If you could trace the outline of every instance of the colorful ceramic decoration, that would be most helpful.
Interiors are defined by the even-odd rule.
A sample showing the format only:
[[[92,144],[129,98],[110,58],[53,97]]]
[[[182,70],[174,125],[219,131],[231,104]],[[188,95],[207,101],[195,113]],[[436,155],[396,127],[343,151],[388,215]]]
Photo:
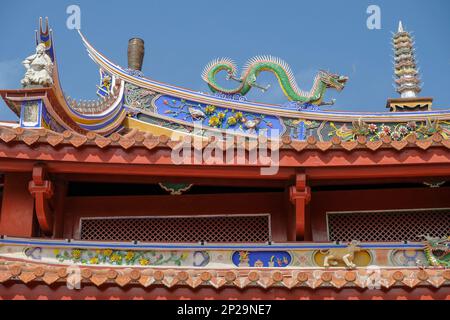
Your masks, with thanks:
[[[437,266],[450,267],[450,237],[437,238],[428,236],[425,236],[426,241],[425,244],[425,253],[429,263],[433,266]]]
[[[117,242],[116,246],[106,243],[83,241],[75,241],[68,243],[55,241],[37,240],[32,241],[10,238],[0,240],[0,258],[7,258],[53,264],[78,265],[130,266],[139,267],[151,266],[180,267],[199,267],[203,266],[227,268],[293,268],[298,267],[355,268],[376,265],[381,267],[406,266],[427,266],[428,262],[424,257],[431,257],[428,264],[446,266],[448,253],[442,251],[446,244],[443,239],[433,241],[425,246],[421,243],[410,244],[392,243],[361,243],[357,245],[353,242],[346,244],[325,243],[261,245],[241,244],[208,244],[204,245],[188,244],[143,244],[126,245]],[[432,257],[427,253],[429,245],[431,249]]]
[[[203,79],[208,85],[213,92],[218,92],[229,95],[238,94],[244,96],[253,88],[259,88],[264,92],[270,88],[259,85],[256,81],[260,73],[264,71],[268,71],[272,73],[277,77],[280,86],[287,98],[300,104],[308,103],[318,105],[333,103],[323,103],[323,97],[327,88],[333,88],[341,91],[345,86],[348,79],[347,77],[334,74],[321,70],[315,78],[312,88],[309,92],[302,91],[297,84],[293,72],[287,63],[280,59],[272,56],[256,56],[249,60],[243,70],[241,77],[237,77],[237,68],[235,64],[232,60],[227,58],[217,59],[209,63],[205,68],[202,74]],[[227,79],[232,79],[240,83],[235,89],[227,89],[220,85],[216,80],[216,75],[221,71],[227,71]]]
[[[278,251],[239,251],[233,253],[232,258],[234,265],[241,267],[256,267],[260,268],[267,267],[284,267],[289,266],[292,260],[291,256],[288,252]]]

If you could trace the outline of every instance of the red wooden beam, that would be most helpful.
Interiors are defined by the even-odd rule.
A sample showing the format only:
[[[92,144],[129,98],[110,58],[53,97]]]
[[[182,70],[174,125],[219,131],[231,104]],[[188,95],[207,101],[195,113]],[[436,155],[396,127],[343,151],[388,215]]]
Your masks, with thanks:
[[[32,176],[32,181],[29,182],[29,190],[35,200],[35,209],[39,225],[42,230],[47,234],[51,234],[53,230],[53,212],[49,204],[49,200],[53,195],[54,190],[52,182],[48,180],[45,180],[46,175],[45,166],[42,164],[37,164],[33,167]]]
[[[99,163],[52,161],[45,161],[48,172],[58,174],[82,174],[140,176],[168,178],[175,177],[181,179],[199,178],[206,179],[224,178],[230,181],[234,179],[267,180],[294,180],[296,167],[281,167],[276,175],[268,176],[261,176],[259,166],[236,166],[232,167],[199,165],[195,166],[159,165],[136,165]],[[341,167],[329,167],[324,165],[319,167],[303,167],[308,179],[312,181],[364,179],[394,178],[435,177],[441,177],[450,176],[450,163],[440,164],[429,163],[410,165],[349,166]],[[36,161],[31,160],[5,159],[0,159],[0,172],[31,172]]]
[[[260,167],[254,166],[234,166],[227,167],[223,166],[191,165],[193,166],[175,165],[159,165],[155,164],[137,165],[122,164],[100,163],[77,162],[46,161],[45,163],[49,173],[61,174],[72,173],[78,174],[131,175],[137,175],[167,177],[192,178],[190,177],[209,178],[248,179],[275,180],[286,180],[293,177],[295,173],[295,168],[281,168],[276,175],[261,175]],[[8,159],[9,160],[0,159],[0,172],[27,172],[31,171],[36,161],[24,161]]]
[[[350,179],[366,179],[389,178],[404,178],[425,177],[430,176],[441,177],[450,175],[450,162],[446,164],[425,164],[421,165],[373,166],[358,166],[338,168],[334,167],[307,168],[305,171],[309,179],[316,180]]]
[[[311,192],[309,188],[306,183],[306,176],[303,172],[296,175],[296,181],[295,185],[290,188],[290,199],[291,203],[295,206],[295,221],[297,239],[298,238],[304,239],[305,229],[305,215],[306,205],[310,202],[311,198]]]
[[[141,147],[137,148],[124,149],[120,147],[108,147],[104,149],[91,145],[87,145],[77,148],[70,146],[63,146],[55,148],[46,143],[36,143],[30,146],[20,143],[11,142],[7,145],[0,142],[0,158],[41,161],[54,161],[66,163],[74,162],[78,163],[104,164],[165,165],[176,166],[172,160],[170,148],[157,148],[150,150]],[[365,149],[352,151],[332,150],[325,151],[315,150],[304,150],[300,152],[289,150],[280,150],[280,167],[310,167],[315,168],[328,167],[381,166],[396,165],[443,164],[450,165],[450,150],[444,147],[434,147],[426,150],[417,149],[411,149],[399,151],[390,149],[374,151]],[[236,158],[229,164],[213,164],[209,165],[203,164],[202,167],[228,167],[236,168],[243,167],[260,168],[265,166],[260,163],[248,163],[241,165]],[[179,166],[185,167],[192,167],[199,166],[193,162]]]

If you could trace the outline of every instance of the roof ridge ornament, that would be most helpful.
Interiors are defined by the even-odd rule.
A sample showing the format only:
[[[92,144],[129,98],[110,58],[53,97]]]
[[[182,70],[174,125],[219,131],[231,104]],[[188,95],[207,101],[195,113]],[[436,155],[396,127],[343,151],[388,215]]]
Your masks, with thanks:
[[[21,81],[21,83],[24,88],[43,87],[49,87],[53,85],[53,80],[52,76],[53,72],[53,63],[50,57],[46,52],[46,45],[42,42],[37,45],[36,49],[36,53],[27,57],[22,63],[26,70],[24,77]]]
[[[388,99],[387,106],[392,111],[427,111],[431,110],[432,98],[420,98],[418,96],[422,89],[422,84],[420,76],[420,70],[418,67],[418,62],[415,56],[415,43],[411,33],[404,28],[403,22],[399,20],[397,32],[393,34],[392,39],[394,55],[393,59],[394,67],[394,87],[396,88],[396,92],[400,94],[400,98]]]
[[[53,86],[55,81],[54,76],[54,71],[55,67],[54,62],[54,57],[52,35],[52,31],[49,26],[48,16],[44,19],[40,16],[38,30],[35,31],[35,38],[36,50],[35,54],[28,56],[22,63],[26,70],[24,77],[21,81],[22,86],[25,88],[34,88],[49,87]]]
[[[328,102],[324,102],[323,100],[326,89],[331,88],[341,91],[345,87],[348,77],[335,74],[321,69],[316,76],[312,88],[308,91],[304,91],[300,90],[296,82],[294,74],[288,64],[280,58],[269,55],[260,55],[249,59],[244,68],[239,78],[237,75],[237,68],[233,60],[226,58],[216,59],[207,64],[202,73],[202,78],[208,85],[213,93],[222,93],[228,95],[238,94],[244,96],[253,88],[258,88],[265,92],[270,88],[270,85],[264,86],[257,83],[257,78],[261,72],[266,71],[271,72],[276,76],[285,95],[289,100],[295,102],[300,105],[308,104],[317,106],[334,104],[334,101]],[[239,83],[237,87],[230,89],[225,88],[216,81],[216,74],[224,70],[227,74],[226,80],[233,80]]]
[[[401,96],[401,98],[412,98],[417,97],[421,90],[419,72],[417,66],[417,62],[415,58],[414,47],[414,43],[412,37],[409,32],[406,32],[401,21],[399,20],[398,31],[393,38],[394,52],[396,59],[394,57],[394,74],[399,79],[395,81],[397,86],[397,91]]]
[[[404,32],[403,25],[402,26],[402,22],[403,21],[399,20],[398,29],[398,33],[403,32]]]

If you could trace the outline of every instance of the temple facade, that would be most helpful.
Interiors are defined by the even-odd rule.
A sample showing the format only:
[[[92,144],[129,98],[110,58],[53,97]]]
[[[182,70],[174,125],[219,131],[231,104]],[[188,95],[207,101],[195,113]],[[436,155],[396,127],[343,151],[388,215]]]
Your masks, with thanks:
[[[450,109],[432,109],[432,97],[420,97],[421,85],[415,59],[413,39],[401,24],[393,37],[395,85],[399,96],[387,99],[387,112],[365,112],[323,111],[322,106],[332,105],[334,101],[323,101],[326,90],[344,90],[349,79],[343,75],[319,70],[309,91],[300,89],[288,64],[275,56],[258,56],[250,59],[240,75],[232,59],[217,59],[206,65],[202,77],[212,91],[204,93],[156,81],[142,74],[145,41],[134,38],[129,41],[127,68],[117,65],[96,49],[80,31],[80,38],[90,57],[99,67],[98,100],[80,101],[65,95],[59,79],[57,55],[48,21],[41,19],[36,38],[36,53],[24,59],[24,77],[17,89],[0,89],[1,97],[18,118],[17,122],[0,121],[0,171],[2,178],[0,225],[0,298],[99,299],[182,299],[253,299],[450,299]],[[264,71],[274,73],[286,97],[287,104],[276,105],[250,101],[245,96],[251,90],[271,90],[258,82],[258,75]],[[224,73],[234,89],[223,88],[217,78]]]

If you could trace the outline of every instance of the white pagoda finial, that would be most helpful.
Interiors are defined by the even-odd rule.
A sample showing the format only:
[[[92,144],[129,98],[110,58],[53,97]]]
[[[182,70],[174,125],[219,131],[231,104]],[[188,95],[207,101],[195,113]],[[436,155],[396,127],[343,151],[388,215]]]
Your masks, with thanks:
[[[399,20],[398,31],[393,37],[394,55],[395,55],[394,60],[395,65],[394,68],[396,79],[395,81],[397,89],[396,91],[400,94],[402,98],[412,98],[417,96],[421,90],[419,72],[415,58],[414,51],[414,43],[410,33],[404,30],[402,22]]]

